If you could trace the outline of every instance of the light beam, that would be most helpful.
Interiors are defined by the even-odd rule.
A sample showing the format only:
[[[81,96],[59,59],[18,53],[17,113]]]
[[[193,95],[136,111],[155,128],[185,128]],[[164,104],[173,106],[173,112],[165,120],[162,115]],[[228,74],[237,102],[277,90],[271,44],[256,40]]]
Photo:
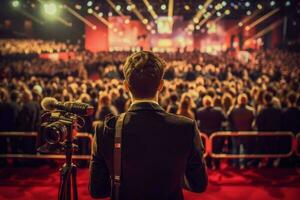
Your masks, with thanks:
[[[143,0],[144,3],[147,8],[148,12],[150,13],[154,20],[156,20],[158,17],[156,13],[153,8],[153,7],[149,2],[148,0]]]
[[[252,23],[250,25],[246,26],[246,30],[248,31],[252,29],[254,27],[262,22],[276,13],[281,9],[277,8],[273,10],[261,17],[256,20]]]
[[[123,16],[125,15],[120,11],[121,10],[116,9],[116,5],[110,0],[106,0],[109,5],[119,14],[117,15]]]
[[[71,14],[84,23],[94,30],[96,29],[96,26],[92,23],[83,17],[78,13],[74,10],[66,5],[64,5],[64,8]]]

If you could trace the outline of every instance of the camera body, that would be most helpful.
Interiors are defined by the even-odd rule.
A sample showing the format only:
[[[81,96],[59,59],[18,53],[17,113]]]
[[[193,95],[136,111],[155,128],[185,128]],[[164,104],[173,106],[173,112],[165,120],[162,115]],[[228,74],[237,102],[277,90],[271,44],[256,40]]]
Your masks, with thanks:
[[[71,140],[71,142],[76,135],[77,131],[77,116],[74,114],[66,112],[56,111],[51,113],[50,114],[46,121],[41,124],[41,132],[46,142],[51,145],[59,144],[63,144],[67,140]]]

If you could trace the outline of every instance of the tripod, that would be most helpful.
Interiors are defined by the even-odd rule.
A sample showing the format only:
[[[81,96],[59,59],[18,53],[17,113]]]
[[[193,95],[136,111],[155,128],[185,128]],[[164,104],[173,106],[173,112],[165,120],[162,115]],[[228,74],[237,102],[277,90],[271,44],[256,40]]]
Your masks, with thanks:
[[[68,134],[67,139],[64,145],[65,148],[66,162],[62,167],[60,170],[60,183],[59,187],[58,200],[71,200],[73,196],[73,200],[78,200],[78,195],[76,178],[77,172],[77,166],[72,163],[72,155],[73,149],[72,138],[71,134],[72,133]],[[71,196],[71,192],[72,190],[73,194]]]

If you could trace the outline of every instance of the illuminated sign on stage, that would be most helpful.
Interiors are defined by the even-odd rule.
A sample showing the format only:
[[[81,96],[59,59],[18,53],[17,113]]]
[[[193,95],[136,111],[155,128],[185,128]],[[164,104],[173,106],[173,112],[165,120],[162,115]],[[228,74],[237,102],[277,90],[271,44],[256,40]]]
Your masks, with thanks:
[[[160,16],[162,17],[158,17],[156,22],[157,26],[158,33],[163,34],[171,34],[173,30],[173,18],[172,18],[165,16]]]

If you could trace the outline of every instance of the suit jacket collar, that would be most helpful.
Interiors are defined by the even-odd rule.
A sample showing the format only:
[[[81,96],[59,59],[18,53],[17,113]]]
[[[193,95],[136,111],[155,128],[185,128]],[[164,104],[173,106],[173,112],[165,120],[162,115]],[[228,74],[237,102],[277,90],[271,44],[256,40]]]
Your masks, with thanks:
[[[128,110],[129,112],[134,111],[146,111],[144,110],[152,111],[150,110],[157,111],[164,111],[164,109],[159,105],[155,103],[147,102],[140,102],[132,104]]]

